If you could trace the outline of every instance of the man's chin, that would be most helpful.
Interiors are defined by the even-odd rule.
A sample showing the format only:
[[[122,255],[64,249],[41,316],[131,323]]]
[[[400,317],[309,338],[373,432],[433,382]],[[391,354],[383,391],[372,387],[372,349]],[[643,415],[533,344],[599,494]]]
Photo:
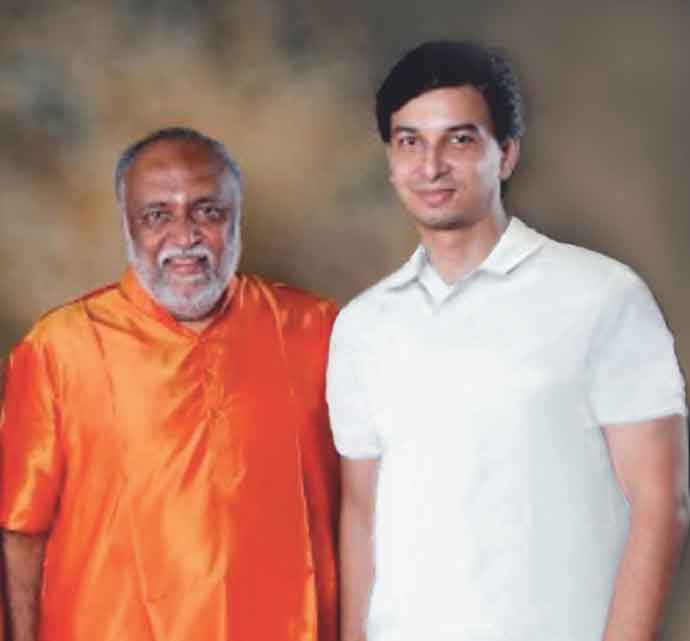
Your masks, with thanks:
[[[478,218],[470,214],[463,212],[444,212],[440,211],[413,216],[413,220],[417,226],[431,231],[449,231],[472,227],[478,222]]]
[[[205,312],[201,312],[198,310],[193,309],[191,310],[182,308],[180,309],[168,309],[171,316],[177,321],[181,323],[185,323],[187,322],[192,323],[202,321],[213,315],[215,307],[210,310]]]
[[[189,322],[202,320],[208,317],[213,313],[222,297],[231,277],[224,274],[211,275],[207,273],[172,277],[168,274],[154,274],[140,265],[134,264],[135,272],[141,284],[161,307],[165,309],[178,321]]]
[[[172,315],[177,321],[194,321],[203,320],[213,313],[222,297],[226,287],[219,282],[215,281],[203,285],[180,287],[167,286],[155,288],[153,292],[155,300]]]
[[[170,299],[182,301],[192,301],[198,298],[203,297],[208,290],[214,286],[209,282],[207,278],[193,280],[183,280],[175,279],[159,289]]]

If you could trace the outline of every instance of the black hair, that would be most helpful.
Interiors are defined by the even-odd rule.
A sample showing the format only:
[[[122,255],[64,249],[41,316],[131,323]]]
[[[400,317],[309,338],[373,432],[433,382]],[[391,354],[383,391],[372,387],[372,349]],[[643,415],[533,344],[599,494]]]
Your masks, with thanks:
[[[481,92],[487,103],[492,119],[497,141],[501,144],[508,138],[518,139],[524,133],[523,102],[516,74],[510,62],[497,50],[488,48],[470,41],[430,41],[419,46],[405,54],[392,69],[376,93],[376,116],[379,133],[384,142],[391,142],[391,116],[410,100],[428,91],[444,87],[471,85]]]

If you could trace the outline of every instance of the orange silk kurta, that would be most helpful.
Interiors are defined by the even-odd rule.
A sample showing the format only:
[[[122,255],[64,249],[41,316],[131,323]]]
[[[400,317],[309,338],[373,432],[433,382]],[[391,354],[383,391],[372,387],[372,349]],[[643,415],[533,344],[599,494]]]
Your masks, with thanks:
[[[198,335],[178,324],[144,292],[130,270],[118,286],[108,287],[46,315],[14,350],[8,362],[4,411],[1,425],[2,455],[0,522],[6,529],[29,533],[48,532],[41,609],[40,641],[335,641],[337,636],[336,577],[334,532],[337,512],[337,459],[332,445],[324,399],[324,375],[329,333],[335,313],[333,305],[297,290],[249,276],[238,276],[234,293],[211,325]]]

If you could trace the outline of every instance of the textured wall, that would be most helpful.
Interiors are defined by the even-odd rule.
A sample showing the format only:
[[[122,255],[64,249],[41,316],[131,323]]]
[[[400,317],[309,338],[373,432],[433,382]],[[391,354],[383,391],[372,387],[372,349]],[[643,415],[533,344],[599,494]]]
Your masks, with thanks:
[[[245,267],[336,297],[342,302],[398,265],[414,245],[414,235],[389,192],[382,150],[376,138],[371,108],[376,84],[399,54],[424,39],[440,37],[473,37],[507,48],[517,63],[527,95],[528,129],[508,204],[530,222],[555,237],[601,250],[634,266],[651,285],[676,336],[684,371],[690,371],[690,254],[690,193],[687,119],[690,10],[687,2],[546,2],[380,0],[340,3],[335,0],[135,1],[76,3],[23,1],[0,5],[0,203],[2,274],[0,281],[0,348],[4,354],[42,311],[118,277],[124,266],[118,220],[111,192],[112,170],[118,153],[133,139],[163,125],[189,124],[227,141],[246,174]],[[690,639],[690,618],[682,604],[690,594],[690,563],[686,563],[669,617],[666,641]]]

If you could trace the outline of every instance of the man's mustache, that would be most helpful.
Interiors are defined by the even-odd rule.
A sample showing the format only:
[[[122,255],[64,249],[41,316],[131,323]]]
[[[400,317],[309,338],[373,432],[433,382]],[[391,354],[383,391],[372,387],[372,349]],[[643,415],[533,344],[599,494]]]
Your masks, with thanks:
[[[171,248],[164,249],[157,255],[157,264],[159,268],[162,268],[165,262],[171,259],[180,258],[203,258],[207,260],[208,264],[213,268],[215,264],[214,256],[210,249],[203,245],[199,245],[189,249]]]

